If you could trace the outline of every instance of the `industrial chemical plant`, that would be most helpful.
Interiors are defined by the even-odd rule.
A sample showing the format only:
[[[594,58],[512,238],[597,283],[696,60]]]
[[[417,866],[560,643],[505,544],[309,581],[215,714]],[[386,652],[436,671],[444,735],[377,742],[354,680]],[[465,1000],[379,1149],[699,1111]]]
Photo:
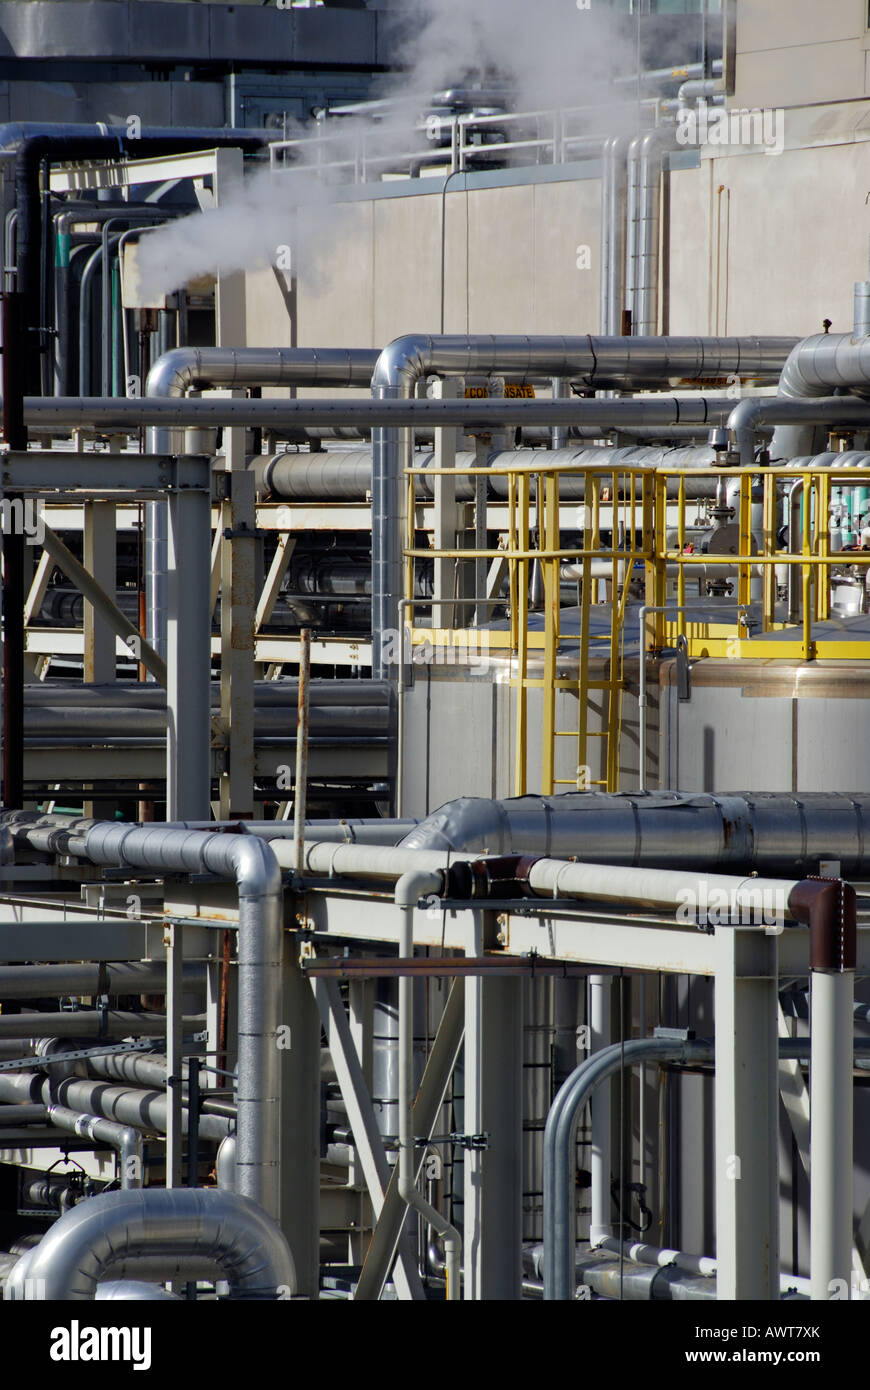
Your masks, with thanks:
[[[870,9],[866,0],[577,0],[264,5],[113,0],[0,0],[2,735],[0,835],[0,1320],[6,1302],[456,1301],[677,1303],[768,1302],[763,1324],[798,1322],[804,1305],[870,1298]]]

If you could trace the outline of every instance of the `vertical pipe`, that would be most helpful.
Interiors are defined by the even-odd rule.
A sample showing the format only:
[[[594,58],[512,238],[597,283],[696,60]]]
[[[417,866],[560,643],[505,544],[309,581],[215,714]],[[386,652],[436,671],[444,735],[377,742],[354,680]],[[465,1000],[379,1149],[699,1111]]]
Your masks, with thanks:
[[[307,793],[308,746],[309,734],[309,700],[310,648],[311,632],[306,627],[300,634],[300,655],[298,689],[298,704],[295,783],[294,792],[294,827],[295,867],[297,874],[301,875],[304,869],[304,847]]]
[[[166,1044],[167,1060],[166,1083],[167,1121],[166,1144],[166,1187],[180,1187],[182,1183],[183,1107],[182,1097],[183,1017],[182,1013],[183,969],[182,927],[176,924],[166,923],[164,937],[166,945]]]
[[[854,971],[817,970],[811,972],[810,1161],[810,1229],[811,1299],[830,1300],[842,1280],[849,1289],[852,1263],[853,1223],[853,1037]]]
[[[24,797],[24,591],[25,537],[10,530],[2,535],[3,586],[2,599],[3,634],[3,740],[2,787],[3,803],[7,809],[21,808]],[[23,413],[24,392],[23,355],[11,350],[13,344],[20,344],[24,331],[23,298],[19,293],[8,293],[3,296],[2,315],[3,338],[2,371],[3,390],[2,415],[4,444],[11,450],[26,450],[27,436]]]
[[[208,821],[210,814],[211,763],[210,758],[211,702],[210,601],[211,501],[208,493],[179,487],[170,493],[168,505],[167,630],[167,820]]]
[[[403,572],[402,549],[407,523],[407,481],[404,470],[412,444],[412,432],[407,429],[376,428],[372,430],[372,517],[378,522],[372,527],[372,678],[376,680],[392,679],[395,675],[387,654],[389,649],[387,637],[392,625],[397,604],[403,593]],[[403,385],[374,387],[372,394],[375,399],[396,399],[408,394]]]
[[[592,1177],[590,1200],[590,1239],[591,1243],[613,1234],[611,1222],[611,1091],[609,1085],[601,1085],[590,1102],[591,1128],[590,1170]],[[611,977],[594,975],[589,977],[590,1050],[595,1053],[611,1045]]]
[[[199,1128],[200,1106],[200,1060],[192,1055],[188,1060],[188,1154],[187,1185],[191,1187],[198,1187],[199,1165]]]

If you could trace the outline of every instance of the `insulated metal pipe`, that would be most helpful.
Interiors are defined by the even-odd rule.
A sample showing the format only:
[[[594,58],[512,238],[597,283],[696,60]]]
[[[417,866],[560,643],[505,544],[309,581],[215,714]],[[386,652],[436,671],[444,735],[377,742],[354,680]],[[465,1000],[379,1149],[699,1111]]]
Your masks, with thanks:
[[[110,1144],[117,1152],[117,1171],[122,1190],[142,1187],[143,1170],[143,1143],[142,1134],[132,1126],[125,1126],[104,1118],[81,1113],[49,1102],[46,1107],[46,1113],[52,1124],[65,1131],[103,1143]],[[51,1083],[46,1082],[46,1091]]]
[[[545,1128],[543,1181],[544,1187],[544,1300],[569,1300],[573,1297],[575,1234],[574,1202],[574,1140],[579,1114],[596,1087],[623,1068],[642,1061],[681,1062],[713,1059],[712,1043],[698,1041],[676,1042],[672,1040],[643,1038],[626,1040],[592,1055],[566,1081],[550,1107]]]
[[[703,793],[673,792],[621,793],[585,792],[546,797],[529,796],[504,799],[460,798],[437,809],[399,842],[397,849],[424,849],[435,852],[515,854],[578,857],[592,864],[621,864],[708,872],[780,874],[792,878],[817,873],[820,860],[839,859],[844,878],[862,878],[870,874],[870,849],[863,829],[870,814],[870,793],[737,793],[719,796]]]
[[[625,290],[625,229],[627,182],[626,156],[630,140],[624,136],[612,136],[605,141],[603,151],[602,209],[601,226],[602,243],[601,264],[601,278],[600,333],[611,336],[619,336]]]
[[[811,1036],[813,1041],[810,1071],[810,1246],[811,1299],[828,1302],[835,1294],[849,1296],[852,1269],[854,1172],[853,1165],[854,1104],[853,1087],[853,1033],[854,971],[816,970],[811,971]]]
[[[814,426],[824,424],[844,428],[865,428],[870,426],[870,401],[848,396],[832,396],[827,390],[811,399],[796,399],[783,396],[759,398],[746,397],[729,413],[727,425],[739,453],[741,467],[753,467],[755,463],[755,433],[765,425],[790,426],[775,429],[769,451],[771,462],[777,463],[812,454],[816,442]]]
[[[813,335],[799,342],[790,353],[780,376],[777,398],[798,399],[832,397],[836,389],[864,396],[870,393],[870,337],[851,334],[822,334]],[[771,447],[771,458],[789,457],[813,452],[813,440],[810,425],[812,417],[808,417],[808,423],[801,428],[780,428],[776,430]],[[863,326],[865,311],[865,295],[856,288],[856,318],[859,328]],[[784,427],[789,422],[788,417],[767,417]]]
[[[695,425],[707,427],[724,423],[734,407],[733,399],[717,396],[646,396],[636,399],[598,400],[579,398],[568,400],[505,398],[462,400],[377,397],[370,399],[319,398],[287,400],[165,398],[25,397],[24,405],[25,424],[41,431],[89,428],[112,433],[148,428],[222,426],[245,426],[276,431],[312,424],[374,428],[460,427],[467,433],[490,432],[498,426],[551,425]]]
[[[632,333],[640,337],[657,334],[659,315],[660,246],[662,183],[665,155],[675,142],[675,133],[671,127],[657,127],[634,139],[638,144],[637,226],[633,248],[636,266],[633,279]]]
[[[62,1105],[79,1114],[92,1114],[131,1128],[163,1134],[167,1132],[169,1116],[165,1090],[152,1090],[126,1086],[112,1086],[101,1080],[68,1077],[53,1083],[53,1095]],[[219,1142],[231,1129],[234,1121],[228,1116],[204,1114],[200,1116],[199,1131],[202,1138]],[[182,1132],[188,1133],[189,1111],[184,1108],[182,1114]],[[162,1083],[165,1089],[165,1072]]]
[[[104,1193],[80,1203],[59,1218],[35,1249],[21,1259],[7,1279],[3,1296],[12,1300],[39,1298],[60,1301],[93,1300],[98,1283],[124,1263],[128,1256],[154,1255],[169,1262],[190,1258],[217,1263],[230,1284],[231,1296],[246,1299],[273,1299],[291,1297],[297,1287],[293,1257],[282,1231],[255,1202],[242,1195],[215,1189],[149,1189]]]
[[[148,868],[166,872],[196,873],[204,871],[235,880],[239,895],[238,1005],[238,1190],[276,1217],[279,1211],[280,1095],[280,1052],[277,1039],[281,1018],[282,908],[283,899],[280,868],[269,846],[257,837],[170,829],[162,826],[136,827],[99,823],[76,833],[75,821],[68,829],[68,852],[100,864]]]
[[[599,1087],[591,1104],[590,1129],[590,1240],[594,1242],[611,1234],[612,1195],[611,1190],[612,1169],[611,1160],[611,1096],[609,1087]],[[591,976],[589,980],[589,1012],[590,1052],[594,1055],[608,1048],[612,1040],[611,977],[605,974]]]
[[[511,480],[497,469],[536,471],[559,468],[558,487],[560,500],[583,500],[585,496],[585,469],[641,470],[672,469],[714,469],[719,466],[715,451],[706,445],[690,447],[645,446],[565,447],[544,452],[536,448],[490,452],[485,465],[496,472],[486,478],[487,490],[494,498],[507,499]],[[357,450],[314,453],[283,453],[254,464],[262,492],[281,499],[301,501],[342,499],[364,501],[372,489],[372,450],[363,448]],[[475,500],[474,477],[462,477],[462,470],[480,465],[476,454],[465,451],[457,453],[455,489],[457,500]],[[683,480],[688,498],[715,496],[716,480],[712,473]],[[418,472],[414,478],[416,494],[422,498],[434,498],[437,477]],[[414,465],[417,470],[437,467],[435,453],[423,452],[414,455]],[[668,491],[676,496],[681,480],[671,479]]]
[[[115,995],[164,993],[166,986],[166,975],[164,962],[144,961],[101,964],[77,963],[0,966],[0,1000],[46,997],[56,995]],[[202,989],[205,984],[205,966],[188,962],[184,968],[185,988]]]
[[[71,1012],[34,1012],[0,1015],[0,1038],[22,1038],[36,1035],[90,1038],[122,1038],[130,1036],[162,1036],[166,1028],[166,1017],[160,1014],[125,1011],[88,1009]],[[194,1020],[201,1026],[202,1018]]]

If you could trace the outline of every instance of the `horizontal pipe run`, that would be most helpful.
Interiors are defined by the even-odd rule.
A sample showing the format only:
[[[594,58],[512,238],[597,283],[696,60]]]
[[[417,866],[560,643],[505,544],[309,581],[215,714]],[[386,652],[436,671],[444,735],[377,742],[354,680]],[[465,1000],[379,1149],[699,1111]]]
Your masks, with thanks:
[[[863,792],[727,793],[656,792],[624,793],[584,792],[550,796],[533,795],[495,800],[473,797],[458,798],[435,810],[401,841],[396,850],[419,849],[445,854],[536,855],[548,858],[578,858],[590,864],[644,866],[688,872],[758,873],[795,879],[818,873],[820,860],[838,859],[844,879],[858,879],[870,876],[870,849],[863,829],[870,814],[870,795]]]
[[[577,425],[596,423],[614,426],[624,423],[723,425],[734,406],[733,399],[722,397],[655,397],[635,399],[528,400],[519,398],[464,400],[406,399],[342,399],[270,400],[161,398],[25,397],[25,423],[35,429],[90,429],[111,433],[147,427],[188,426],[246,426],[276,431],[310,424],[379,427],[461,427],[468,433],[488,432],[500,425],[548,424]]]
[[[158,961],[108,964],[20,965],[0,966],[0,1000],[47,997],[54,995],[90,995],[103,994],[111,996],[145,993],[165,993],[166,985],[165,963]],[[195,990],[205,988],[205,966],[189,962],[184,965],[183,983],[186,989]]]
[[[0,1015],[0,1039],[27,1038],[37,1035],[93,1039],[139,1037],[161,1037],[166,1032],[166,1019],[164,1015],[126,1011],[78,1010],[73,1012],[32,1012]],[[195,1032],[204,1025],[204,1014],[185,1018],[184,1023],[188,1032]]]
[[[99,1117],[81,1113],[53,1103],[47,1103],[46,1112],[52,1124],[69,1133],[91,1139],[96,1143],[112,1145],[117,1154],[117,1169],[122,1189],[142,1187],[143,1169],[143,1136],[136,1128]],[[49,1091],[50,1082],[46,1081],[44,1091]]]
[[[59,1104],[80,1113],[91,1114],[151,1133],[166,1134],[168,1122],[168,1109],[165,1091],[140,1089],[110,1085],[103,1081],[71,1077],[58,1081],[52,1090]],[[202,1139],[219,1142],[235,1125],[230,1117],[202,1114],[199,1118],[199,1134]],[[183,1109],[182,1132],[188,1133],[189,1112]]]
[[[781,915],[789,914],[789,899],[798,881],[713,874],[703,874],[643,868],[612,867],[542,858],[531,865],[528,872],[529,887],[537,896],[551,898],[567,897],[661,909],[668,911],[694,906],[722,904],[722,911],[748,920],[757,909],[758,924],[762,926],[762,908],[769,907],[772,920],[777,906]]]
[[[603,973],[601,967],[570,964],[531,957],[525,958],[504,956],[458,957],[416,957],[401,959],[370,958],[321,960],[309,959],[302,962],[303,975],[341,979],[443,976],[447,977],[499,975],[506,976],[577,978]],[[613,974],[619,973],[618,968],[613,966]]]

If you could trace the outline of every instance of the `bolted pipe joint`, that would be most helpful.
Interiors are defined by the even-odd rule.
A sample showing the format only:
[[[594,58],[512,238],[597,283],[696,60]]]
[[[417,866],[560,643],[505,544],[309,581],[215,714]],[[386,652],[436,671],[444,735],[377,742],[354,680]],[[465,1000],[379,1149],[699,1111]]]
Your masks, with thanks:
[[[829,879],[812,876],[795,885],[789,896],[788,905],[790,911],[798,921],[808,923],[810,934],[810,971],[831,971],[839,973],[855,970],[857,961],[857,902],[854,887],[840,879]]]
[[[534,864],[538,862],[539,856],[501,855],[477,860],[462,867],[466,875],[471,874],[470,897],[479,898],[514,899],[533,895],[529,885],[529,875]]]

